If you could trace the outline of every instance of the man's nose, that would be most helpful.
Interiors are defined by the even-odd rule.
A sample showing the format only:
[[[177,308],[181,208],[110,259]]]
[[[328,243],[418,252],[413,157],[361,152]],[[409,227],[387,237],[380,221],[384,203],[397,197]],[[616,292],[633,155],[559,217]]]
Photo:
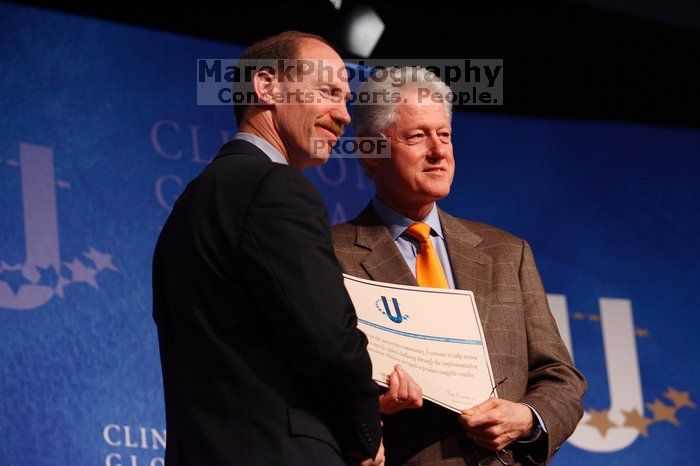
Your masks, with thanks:
[[[428,147],[430,151],[430,157],[437,158],[441,159],[447,157],[449,150],[449,143],[444,142],[437,134],[434,133],[429,136],[428,141]]]
[[[344,126],[346,126],[350,123],[351,119],[350,115],[347,108],[345,100],[334,107],[333,112],[332,110],[331,116],[335,121]]]

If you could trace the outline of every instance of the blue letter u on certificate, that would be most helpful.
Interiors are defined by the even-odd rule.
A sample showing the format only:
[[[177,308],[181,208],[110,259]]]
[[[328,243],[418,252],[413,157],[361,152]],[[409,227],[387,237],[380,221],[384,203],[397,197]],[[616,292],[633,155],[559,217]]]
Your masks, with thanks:
[[[382,300],[386,314],[392,322],[398,323],[402,322],[403,318],[400,310],[398,302],[396,298],[392,298],[392,301],[395,312],[395,315],[392,314],[390,307],[385,296],[382,296]]]

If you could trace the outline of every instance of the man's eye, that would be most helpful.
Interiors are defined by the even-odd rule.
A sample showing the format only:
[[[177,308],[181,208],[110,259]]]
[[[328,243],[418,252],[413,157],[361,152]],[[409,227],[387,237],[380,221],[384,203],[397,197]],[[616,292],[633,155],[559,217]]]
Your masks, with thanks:
[[[325,95],[331,96],[333,93],[332,89],[326,87],[322,87],[321,89],[320,87],[320,92]]]
[[[416,133],[416,134],[409,135],[406,139],[409,143],[415,143],[419,142],[424,138],[424,134],[420,133]]]

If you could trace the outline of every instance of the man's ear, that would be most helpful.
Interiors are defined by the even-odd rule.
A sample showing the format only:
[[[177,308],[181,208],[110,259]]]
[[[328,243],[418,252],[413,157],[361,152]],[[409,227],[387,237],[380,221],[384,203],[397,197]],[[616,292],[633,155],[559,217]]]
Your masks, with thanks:
[[[267,105],[274,103],[274,95],[277,85],[277,80],[275,76],[265,69],[261,69],[253,76],[253,89],[260,104]]]

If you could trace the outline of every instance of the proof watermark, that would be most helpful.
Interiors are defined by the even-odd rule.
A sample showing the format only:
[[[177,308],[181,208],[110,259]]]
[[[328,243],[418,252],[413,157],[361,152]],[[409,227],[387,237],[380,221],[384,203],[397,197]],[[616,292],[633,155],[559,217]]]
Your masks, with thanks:
[[[391,158],[390,140],[382,137],[341,137],[336,140],[319,137],[314,137],[310,139],[310,150],[311,158],[345,158],[356,159],[361,158],[365,159],[370,158]]]
[[[280,85],[276,91],[271,93],[265,104],[322,104],[326,102],[345,102],[356,105],[373,104],[399,104],[403,96],[402,92],[407,87],[418,91],[419,97],[438,102],[446,101],[458,105],[503,105],[503,60],[498,59],[382,60],[361,60],[354,62],[346,61],[343,67],[323,59],[236,60],[215,58],[207,59],[203,58],[196,61],[197,105],[254,105],[259,103],[252,83],[260,73],[273,77]],[[419,66],[430,71],[428,80],[414,68],[401,72],[396,67]],[[374,86],[371,93],[359,92],[361,85],[369,80],[383,85]],[[437,92],[429,81],[443,81],[449,88],[449,92]],[[345,92],[345,82],[349,86],[350,92]]]

